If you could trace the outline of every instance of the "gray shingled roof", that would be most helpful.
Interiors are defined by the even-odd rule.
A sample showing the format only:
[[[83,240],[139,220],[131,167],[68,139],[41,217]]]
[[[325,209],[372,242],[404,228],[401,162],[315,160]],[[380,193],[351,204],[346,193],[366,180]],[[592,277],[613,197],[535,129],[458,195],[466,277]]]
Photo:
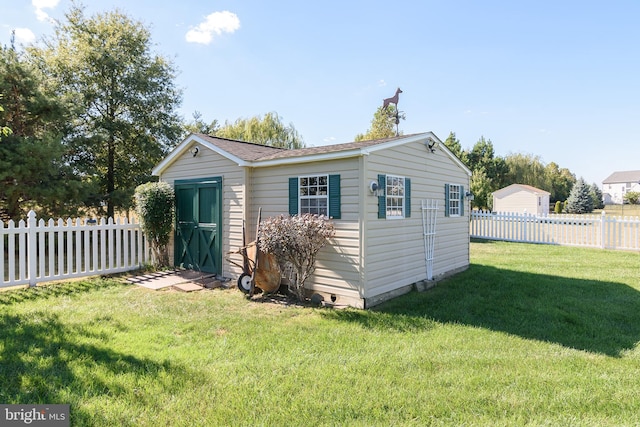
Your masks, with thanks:
[[[291,158],[354,150],[377,145],[399,139],[410,137],[419,134],[403,135],[389,138],[374,140],[354,142],[322,146],[302,148],[293,150],[270,147],[258,144],[215,137],[202,134],[196,134],[201,138],[227,152],[245,161],[262,161],[287,158]]]
[[[640,170],[636,170],[634,171],[616,171],[603,181],[603,184],[624,183],[640,183]]]

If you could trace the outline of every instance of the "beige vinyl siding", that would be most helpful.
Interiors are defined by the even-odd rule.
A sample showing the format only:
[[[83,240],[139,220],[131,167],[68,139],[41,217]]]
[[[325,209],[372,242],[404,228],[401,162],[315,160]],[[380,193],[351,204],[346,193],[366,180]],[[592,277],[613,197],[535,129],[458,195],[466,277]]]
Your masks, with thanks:
[[[366,221],[364,257],[366,266],[366,299],[426,279],[426,269],[421,204],[423,199],[437,199],[439,206],[436,229],[434,269],[434,277],[444,275],[452,271],[468,267],[469,263],[468,217],[469,205],[465,199],[464,217],[444,217],[445,183],[464,185],[465,192],[469,189],[469,176],[439,148],[432,154],[421,141],[374,152],[365,159],[366,181],[377,180],[378,174],[390,174],[411,178],[411,217],[402,219],[378,219],[378,198],[371,194],[365,198]]]
[[[518,190],[508,194],[494,197],[494,202],[493,211],[497,212],[516,213],[524,213],[525,211],[528,213],[534,214],[538,212],[538,195],[524,190]]]
[[[244,168],[240,167],[235,163],[210,150],[200,147],[199,153],[195,158],[187,150],[180,156],[165,170],[160,179],[173,185],[176,180],[196,179],[217,176],[222,176],[223,199],[222,218],[222,256],[223,260],[222,273],[225,277],[237,278],[242,270],[227,261],[228,252],[235,251],[242,246],[242,227],[244,214],[245,172]],[[236,262],[240,262],[241,258],[235,257]]]
[[[288,216],[288,192],[289,178],[294,177],[319,174],[339,174],[341,181],[341,219],[333,220],[336,230],[335,240],[322,249],[318,255],[315,274],[308,280],[307,287],[320,292],[332,293],[359,298],[361,293],[360,243],[358,203],[359,199],[358,158],[261,168],[253,168],[250,173],[251,198],[252,202],[250,215],[252,235],[255,235],[258,208],[262,207],[262,219],[283,214]]]

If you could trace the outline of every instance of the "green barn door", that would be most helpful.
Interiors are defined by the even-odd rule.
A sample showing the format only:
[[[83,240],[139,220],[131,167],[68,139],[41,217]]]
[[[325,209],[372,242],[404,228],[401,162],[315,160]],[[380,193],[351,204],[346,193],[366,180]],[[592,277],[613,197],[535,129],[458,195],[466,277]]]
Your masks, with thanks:
[[[176,198],[176,214],[177,220],[175,242],[175,264],[184,268],[216,274],[221,273],[221,208],[222,204],[221,195],[221,178],[198,181],[177,181],[175,186]]]

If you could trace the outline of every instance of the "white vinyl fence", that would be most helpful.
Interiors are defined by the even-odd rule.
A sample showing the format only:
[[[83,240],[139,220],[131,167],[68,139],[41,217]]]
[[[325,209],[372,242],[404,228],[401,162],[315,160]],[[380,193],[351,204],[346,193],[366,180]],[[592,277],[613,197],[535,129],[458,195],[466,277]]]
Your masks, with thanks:
[[[605,212],[600,215],[573,215],[557,214],[541,216],[531,214],[497,213],[478,211],[473,211],[471,215],[470,234],[474,238],[533,243],[593,247],[607,249],[640,250],[640,218],[607,216]]]
[[[12,220],[6,223],[0,222],[0,253],[2,257],[0,264],[0,288],[11,286],[28,284],[32,286],[44,282],[69,278],[122,272],[138,269],[149,259],[147,246],[139,224],[123,219],[96,220],[84,219],[50,220],[46,223],[43,219],[37,220],[35,212],[29,211],[27,222],[20,220],[17,225]]]

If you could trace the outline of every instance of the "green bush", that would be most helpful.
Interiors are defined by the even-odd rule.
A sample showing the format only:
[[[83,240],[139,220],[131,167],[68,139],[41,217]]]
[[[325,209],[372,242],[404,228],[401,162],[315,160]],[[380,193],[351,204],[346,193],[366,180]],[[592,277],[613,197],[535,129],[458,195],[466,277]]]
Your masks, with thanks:
[[[136,211],[140,219],[142,230],[150,246],[152,252],[154,265],[157,267],[169,266],[169,260],[167,248],[170,238],[173,226],[174,202],[175,197],[173,188],[167,182],[151,182],[137,186],[135,194]]]
[[[563,208],[563,204],[560,200],[556,201],[554,208],[554,213],[559,214],[561,213]]]
[[[627,192],[624,196],[624,200],[631,204],[638,204],[640,200],[640,192],[630,191],[631,192]]]

